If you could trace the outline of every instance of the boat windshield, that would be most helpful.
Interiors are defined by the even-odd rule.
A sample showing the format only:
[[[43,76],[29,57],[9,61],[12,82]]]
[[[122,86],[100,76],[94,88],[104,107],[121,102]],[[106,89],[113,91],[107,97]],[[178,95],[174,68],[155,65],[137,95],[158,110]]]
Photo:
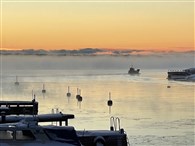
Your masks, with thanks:
[[[3,140],[34,140],[35,138],[35,137],[30,130],[12,130],[14,131],[10,130],[0,130],[0,141]]]

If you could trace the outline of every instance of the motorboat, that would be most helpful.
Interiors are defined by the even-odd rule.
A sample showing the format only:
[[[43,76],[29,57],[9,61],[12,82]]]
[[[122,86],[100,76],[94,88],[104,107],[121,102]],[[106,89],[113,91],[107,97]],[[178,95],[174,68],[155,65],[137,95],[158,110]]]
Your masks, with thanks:
[[[128,72],[128,74],[133,75],[139,75],[140,73],[140,71],[139,73],[140,69],[136,69],[132,66],[131,66]]]
[[[167,79],[172,80],[187,80],[185,81],[193,79],[195,74],[195,68],[190,68],[188,69],[180,70],[176,70],[168,71],[168,75]]]
[[[81,146],[81,143],[80,143],[75,131],[73,127],[67,126],[69,127],[49,126],[41,126],[37,125],[37,121],[26,121],[25,120],[15,123],[8,123],[0,124],[0,145],[3,146],[47,146],[57,146]],[[58,137],[58,136],[59,131],[62,135],[64,133],[63,138]]]
[[[18,111],[21,111],[21,113],[15,113],[15,111],[10,112],[9,107],[11,108],[16,102],[10,101],[5,102],[0,102],[0,146],[21,146],[19,145],[27,146],[57,146],[55,145],[64,146],[128,146],[128,141],[127,136],[123,128],[120,128],[120,119],[118,118],[111,117],[110,120],[111,125],[109,130],[75,130],[73,126],[68,126],[68,120],[74,118],[74,115],[70,114],[63,114],[62,112],[49,114],[35,114],[32,112],[28,112],[28,115],[24,114],[21,109],[25,107],[24,103],[30,104],[31,102],[22,102],[20,106],[20,102],[17,102]],[[41,125],[40,122],[49,122],[56,123],[56,125]],[[38,103],[35,101],[32,102],[33,104],[34,102],[37,108]]]
[[[82,146],[79,140],[75,130],[73,126],[68,126],[68,119],[73,119],[75,115],[69,114],[64,114],[60,112],[53,114],[42,114],[38,115],[38,102],[34,100],[30,101],[0,101],[0,146],[22,146],[57,146]],[[39,125],[40,122],[54,122],[58,122],[59,126],[49,125]],[[59,133],[63,134],[63,138],[59,136],[58,132]],[[62,126],[64,121],[64,126]]]

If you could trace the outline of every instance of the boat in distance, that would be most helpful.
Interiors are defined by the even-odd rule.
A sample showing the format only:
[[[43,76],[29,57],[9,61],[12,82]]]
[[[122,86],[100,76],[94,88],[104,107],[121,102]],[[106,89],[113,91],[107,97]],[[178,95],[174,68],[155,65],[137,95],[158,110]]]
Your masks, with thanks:
[[[131,66],[128,72],[128,74],[133,75],[139,75],[140,73],[140,69],[136,69],[132,66]]]
[[[62,112],[49,114],[35,114],[32,112],[23,113],[23,109],[26,107],[25,102],[27,105],[36,106],[39,104],[35,101],[29,102],[22,101],[20,106],[20,102],[7,101],[1,102],[0,100],[0,146],[127,146],[129,143],[128,142],[127,136],[123,128],[120,128],[120,119],[112,117],[110,119],[110,130],[77,130],[72,126],[68,126],[68,120],[74,118],[74,115],[70,114],[63,114]],[[54,122],[58,124],[54,125],[39,125],[40,122]],[[15,108],[17,102],[18,111],[21,111],[21,114],[9,109]]]
[[[188,81],[192,80],[193,81],[194,80],[195,82],[195,68],[187,68],[189,69],[180,70],[176,70],[168,71],[167,74],[168,74],[167,79],[172,80],[181,80]]]

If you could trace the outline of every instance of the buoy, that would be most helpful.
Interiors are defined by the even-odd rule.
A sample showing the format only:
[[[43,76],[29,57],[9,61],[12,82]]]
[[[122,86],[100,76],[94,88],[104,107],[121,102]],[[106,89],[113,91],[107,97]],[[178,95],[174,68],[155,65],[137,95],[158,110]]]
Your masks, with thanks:
[[[82,96],[79,96],[78,98],[78,102],[82,102]]]
[[[70,97],[71,95],[71,93],[69,91],[69,85],[68,88],[67,97]]]
[[[16,80],[15,85],[19,85],[18,78],[16,75]]]
[[[81,90],[79,90],[78,102],[82,102]]]
[[[46,93],[45,87],[44,83],[43,86],[42,93]]]
[[[56,113],[59,113],[59,109],[57,107],[56,109]]]
[[[79,95],[78,99],[77,106],[79,106],[80,110],[81,108],[82,96]]]
[[[51,113],[54,114],[54,109],[52,107]]]
[[[77,93],[76,97],[77,101],[80,96],[78,92],[79,92],[79,89],[77,87]]]
[[[81,104],[83,97],[81,95],[81,90],[78,89],[77,104],[77,107],[79,104],[79,108],[81,108]]]
[[[112,106],[113,104],[112,100],[111,99],[111,93],[109,91],[109,99],[107,103],[108,106]]]
[[[112,100],[111,99],[111,93],[109,91],[109,101],[108,99],[107,104],[109,107],[109,113],[111,113],[111,107],[113,104]]]

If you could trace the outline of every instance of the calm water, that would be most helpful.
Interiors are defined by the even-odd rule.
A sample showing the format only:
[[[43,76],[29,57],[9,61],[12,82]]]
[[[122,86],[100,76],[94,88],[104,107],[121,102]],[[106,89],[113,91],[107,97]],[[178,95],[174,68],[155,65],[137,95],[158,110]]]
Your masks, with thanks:
[[[130,76],[127,74],[128,68],[99,69],[96,67],[88,69],[62,69],[64,70],[54,69],[50,70],[48,65],[46,69],[30,70],[28,64],[21,69],[14,68],[3,68],[1,80],[2,84],[1,96],[1,100],[32,100],[32,90],[36,95],[36,99],[39,103],[39,113],[51,113],[52,108],[57,108],[64,113],[74,114],[76,119],[70,120],[69,124],[80,130],[85,129],[109,129],[110,124],[109,120],[111,116],[119,117],[121,121],[121,127],[123,127],[128,135],[129,140],[131,145],[136,146],[143,145],[154,146],[174,145],[189,146],[194,145],[194,127],[195,123],[194,112],[194,96],[195,90],[193,82],[178,82],[166,80],[167,70],[144,69],[139,76]],[[76,101],[77,88],[81,89],[81,94],[83,98],[83,102],[79,103]],[[111,92],[111,98],[113,101],[110,114],[107,104],[109,97],[109,92]],[[69,99],[66,95],[68,86],[70,86],[70,91],[72,95]],[[15,86],[16,75],[18,76],[19,86]],[[42,94],[42,89],[44,83],[45,85],[46,93]],[[171,86],[171,88],[167,88],[167,86]]]

